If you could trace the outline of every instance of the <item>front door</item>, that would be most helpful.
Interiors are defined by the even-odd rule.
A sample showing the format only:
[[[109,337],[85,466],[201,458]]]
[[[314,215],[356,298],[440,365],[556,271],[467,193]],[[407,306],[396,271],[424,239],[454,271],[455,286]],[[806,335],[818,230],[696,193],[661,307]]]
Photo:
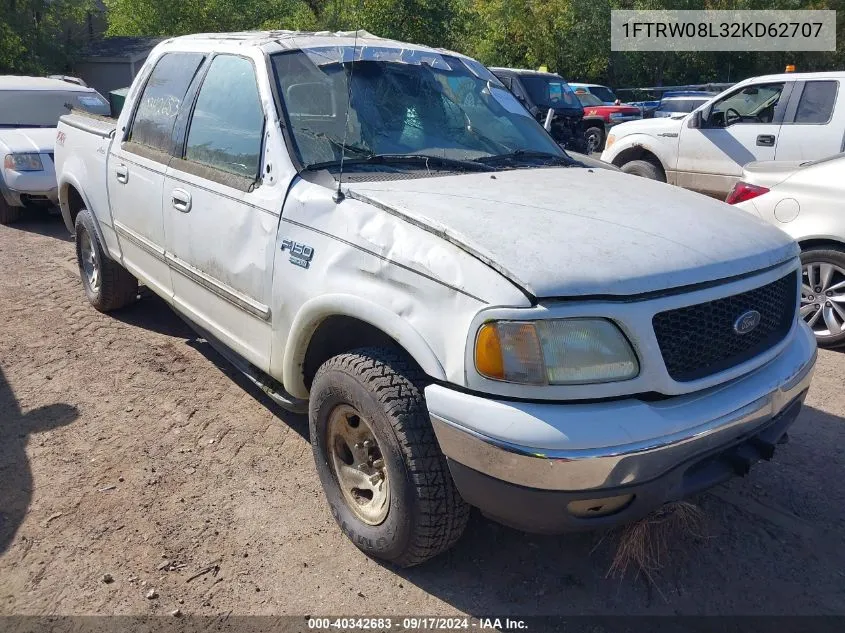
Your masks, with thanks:
[[[141,276],[156,293],[170,300],[172,292],[170,272],[165,256],[165,234],[162,213],[162,192],[167,166],[172,156],[172,134],[178,111],[190,84],[203,60],[203,55],[188,53],[168,53],[158,60],[138,100],[137,108],[122,139],[114,141],[107,165],[108,188],[115,229],[120,238],[124,265],[131,271]]]
[[[166,173],[163,201],[168,261],[172,271],[175,306],[198,325],[207,330],[258,368],[268,373],[270,360],[273,262],[282,198],[280,187],[263,184],[261,174],[265,116],[253,61],[248,57],[220,54],[213,58],[197,95],[184,138],[184,144]]]
[[[674,182],[680,186],[718,197],[724,198],[741,175],[743,166],[751,161],[774,160],[779,135],[788,96],[786,87],[791,85],[784,82],[749,85],[731,92],[703,110],[699,127],[690,127],[689,122],[695,120],[693,115],[685,120],[679,133],[678,162]]]

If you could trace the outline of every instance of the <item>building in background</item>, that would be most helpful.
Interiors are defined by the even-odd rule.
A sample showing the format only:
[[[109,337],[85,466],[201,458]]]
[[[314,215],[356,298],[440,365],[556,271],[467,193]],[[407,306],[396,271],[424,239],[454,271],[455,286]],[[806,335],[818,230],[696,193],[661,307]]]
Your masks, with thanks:
[[[75,66],[73,74],[81,78],[89,85],[104,95],[114,90],[129,86],[140,70],[148,55],[155,46],[166,38],[160,37],[122,36],[120,37],[108,37],[92,42]]]

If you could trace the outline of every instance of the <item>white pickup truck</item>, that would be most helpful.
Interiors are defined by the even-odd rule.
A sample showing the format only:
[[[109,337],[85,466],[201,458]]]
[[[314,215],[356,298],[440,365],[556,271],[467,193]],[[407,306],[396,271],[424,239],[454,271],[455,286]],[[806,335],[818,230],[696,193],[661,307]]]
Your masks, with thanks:
[[[784,233],[750,215],[708,198],[570,158],[485,67],[463,55],[357,34],[266,33],[180,37],[163,42],[149,56],[116,123],[74,114],[61,118],[56,153],[62,214],[75,237],[83,287],[93,306],[106,312],[135,302],[138,279],[166,301],[284,407],[308,410],[315,462],[332,512],[346,535],[365,552],[402,566],[419,563],[450,547],[462,534],[471,504],[501,522],[539,533],[598,528],[638,519],[663,504],[717,484],[772,454],[801,408],[816,358],[815,338],[797,314],[800,268],[798,247]]]
[[[674,184],[724,200],[741,175],[744,164],[756,161],[803,161],[820,159],[845,151],[845,97],[839,89],[845,78],[845,72],[794,73],[757,77],[745,80],[716,96],[686,116],[649,119],[616,125],[608,137],[601,158],[626,172]]]

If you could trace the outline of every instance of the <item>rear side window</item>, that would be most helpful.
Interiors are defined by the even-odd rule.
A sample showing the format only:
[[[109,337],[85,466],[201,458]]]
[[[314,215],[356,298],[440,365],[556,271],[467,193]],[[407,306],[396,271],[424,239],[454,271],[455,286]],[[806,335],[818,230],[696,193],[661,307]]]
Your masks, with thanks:
[[[185,159],[207,165],[238,176],[257,177],[258,173],[264,124],[264,117],[253,64],[247,59],[231,55],[221,55],[214,58],[199,93],[188,133]],[[323,109],[323,104],[309,104],[311,108]]]
[[[142,94],[127,141],[141,144],[163,152],[170,152],[172,147],[172,132],[177,115],[188,88],[204,58],[203,54],[187,53],[169,53],[160,58],[152,72]]]
[[[805,85],[799,102],[794,121],[795,123],[814,124],[820,124],[827,123],[830,119],[836,99],[838,81],[809,81]]]

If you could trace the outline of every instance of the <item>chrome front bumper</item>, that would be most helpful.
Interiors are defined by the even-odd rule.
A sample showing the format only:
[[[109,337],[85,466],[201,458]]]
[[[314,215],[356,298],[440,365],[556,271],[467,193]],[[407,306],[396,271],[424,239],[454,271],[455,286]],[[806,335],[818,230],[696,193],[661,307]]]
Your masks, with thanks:
[[[678,466],[754,435],[808,390],[816,359],[816,340],[803,322],[791,332],[791,341],[777,357],[748,375],[697,393],[651,402],[632,399],[581,404],[535,403],[496,400],[463,393],[437,385],[427,386],[425,394],[434,429],[442,450],[450,460],[499,481],[544,491],[585,491],[618,488],[652,481]]]

